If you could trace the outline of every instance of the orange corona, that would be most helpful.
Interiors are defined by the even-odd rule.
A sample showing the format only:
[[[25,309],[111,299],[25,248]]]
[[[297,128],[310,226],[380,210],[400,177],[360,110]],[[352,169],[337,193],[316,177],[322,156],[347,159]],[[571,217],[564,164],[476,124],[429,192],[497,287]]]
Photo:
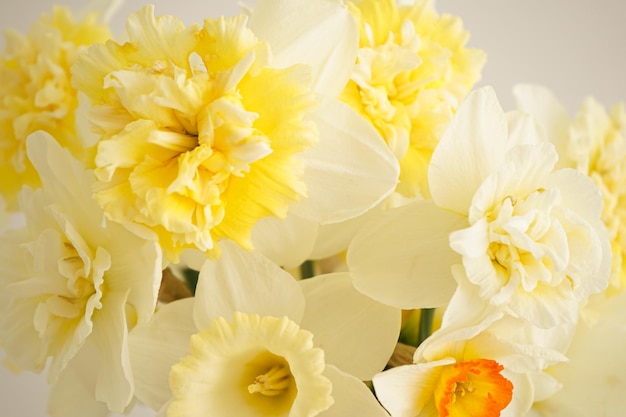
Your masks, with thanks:
[[[500,412],[509,404],[512,398],[513,384],[499,373],[505,368],[494,360],[486,359],[476,359],[465,362],[461,362],[444,367],[434,393],[436,405],[440,417],[493,417],[500,416]]]

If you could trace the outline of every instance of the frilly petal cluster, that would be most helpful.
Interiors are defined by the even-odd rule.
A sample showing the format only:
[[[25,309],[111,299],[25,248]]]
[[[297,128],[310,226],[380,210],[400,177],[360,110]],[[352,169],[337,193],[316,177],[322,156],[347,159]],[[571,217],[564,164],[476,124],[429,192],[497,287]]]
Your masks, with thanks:
[[[602,194],[604,204],[602,219],[607,228],[611,242],[613,261],[609,293],[622,292],[626,287],[626,200],[626,113],[623,103],[617,103],[607,110],[591,96],[585,99],[575,117],[570,117],[565,109],[552,92],[545,87],[534,85],[517,85],[514,91],[520,110],[527,112],[538,120],[549,141],[554,144],[559,154],[559,165],[577,169],[591,178]]]
[[[478,80],[485,61],[485,54],[482,50],[465,48],[470,35],[464,28],[460,18],[445,14],[439,16],[430,0],[417,0],[408,4],[398,5],[396,0],[359,0],[348,2],[350,9],[356,18],[360,29],[359,53],[350,80],[341,97],[347,103],[355,109],[377,129],[401,164],[400,182],[396,190],[406,197],[429,196],[427,176],[428,163],[435,147],[462,100]]]
[[[0,341],[6,354],[6,359],[15,369],[41,372],[47,367],[47,379],[52,387],[47,411],[54,416],[106,415],[109,409],[122,412],[132,400],[134,383],[129,361],[127,341],[129,331],[135,324],[147,321],[155,308],[162,267],[161,251],[155,239],[148,231],[137,228],[136,233],[104,219],[104,214],[92,198],[93,173],[88,171],[50,136],[42,131],[31,135],[27,141],[27,153],[42,181],[42,188],[33,190],[26,186],[20,194],[20,206],[25,218],[25,226],[18,229],[8,229],[0,237]],[[75,396],[81,401],[66,401]]]
[[[129,17],[127,24],[128,42],[121,44],[112,41],[90,48],[73,67],[74,85],[87,94],[93,106],[90,119],[100,136],[95,161],[98,181],[96,199],[110,217],[118,221],[142,224],[156,232],[168,258],[176,262],[182,249],[193,248],[217,256],[216,241],[228,237],[250,250],[250,232],[259,219],[270,216],[283,218],[296,202],[301,212],[319,221],[341,219],[362,213],[392,191],[397,181],[397,164],[390,153],[381,152],[371,143],[379,139],[375,131],[331,96],[325,101],[323,93],[333,90],[335,70],[351,58],[350,44],[319,42],[315,48],[303,49],[316,35],[344,37],[340,30],[350,29],[351,16],[337,1],[323,1],[311,6],[308,2],[294,2],[312,11],[303,22],[302,11],[281,8],[276,2],[259,2],[249,20],[244,14],[230,18],[206,19],[202,27],[187,26],[173,16],[154,17],[153,7],[147,6]],[[358,137],[351,145],[354,155],[346,155],[343,142]],[[340,208],[349,197],[355,202],[348,210]],[[344,182],[331,185],[338,169]],[[345,57],[330,59],[338,47]],[[346,197],[344,190],[353,187]],[[285,39],[296,39],[292,45]]]
[[[376,302],[354,290],[348,273],[336,273],[299,281],[257,252],[248,253],[230,240],[220,242],[222,255],[217,261],[206,261],[201,270],[195,297],[176,301],[161,308],[148,323],[136,327],[130,335],[131,359],[136,378],[136,395],[139,400],[168,417],[217,415],[276,416],[383,416],[387,414],[361,380],[368,380],[384,367],[395,345],[400,324],[400,311]]]
[[[446,304],[458,286],[451,273],[451,265],[462,264],[464,271],[462,278],[470,282],[476,301],[467,306],[469,310],[485,305],[496,306],[539,327],[548,328],[577,321],[580,305],[591,295],[606,289],[610,272],[611,252],[606,230],[601,220],[602,200],[599,190],[588,177],[576,170],[567,168],[555,169],[558,156],[553,146],[542,137],[532,119],[519,113],[504,114],[492,89],[487,87],[474,91],[462,105],[433,154],[429,170],[429,180],[433,201],[419,201],[390,211],[361,230],[348,249],[348,265],[354,275],[357,288],[376,299],[403,308],[435,307]]]
[[[90,145],[83,134],[88,132],[76,112],[79,107],[78,92],[72,87],[70,68],[80,53],[93,43],[103,42],[111,37],[106,25],[99,23],[97,14],[90,14],[80,21],[75,21],[67,8],[55,7],[51,14],[43,14],[39,20],[33,24],[27,35],[23,35],[13,30],[6,30],[6,42],[0,61],[0,144],[0,191],[12,212],[17,210],[17,195],[23,184],[37,186],[41,183],[36,172],[26,154],[26,137],[39,129],[49,133],[63,146],[69,148],[77,158],[86,157],[86,149]]]

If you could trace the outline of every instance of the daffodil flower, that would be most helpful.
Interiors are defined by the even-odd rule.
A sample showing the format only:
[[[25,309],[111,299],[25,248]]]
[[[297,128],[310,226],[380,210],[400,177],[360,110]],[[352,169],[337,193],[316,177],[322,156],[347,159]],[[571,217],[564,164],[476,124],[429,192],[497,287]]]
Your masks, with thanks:
[[[393,417],[431,417],[454,416],[512,417],[526,415],[536,397],[540,399],[546,390],[551,394],[558,388],[558,382],[541,372],[546,366],[567,360],[563,354],[548,345],[552,343],[526,338],[522,329],[528,325],[493,309],[472,322],[461,316],[443,318],[448,321],[419,346],[414,355],[414,363],[389,369],[374,376],[373,382],[378,399]]]
[[[476,302],[466,306],[470,310],[485,303],[502,308],[514,316],[525,318],[535,325],[547,328],[577,320],[580,303],[607,286],[610,269],[610,248],[606,230],[601,220],[602,200],[599,190],[587,176],[573,169],[553,169],[558,159],[554,147],[542,137],[531,118],[517,113],[504,114],[492,89],[487,87],[474,91],[462,105],[433,154],[429,171],[429,182],[433,200],[416,202],[387,212],[378,220],[361,229],[348,250],[348,265],[353,274],[357,288],[376,299],[403,308],[435,307],[446,304],[457,287],[450,271],[451,265],[462,264],[475,292]]]
[[[95,160],[98,183],[96,199],[110,217],[121,222],[140,223],[158,233],[169,260],[176,262],[182,249],[191,248],[217,256],[215,242],[226,237],[251,250],[250,232],[259,220],[266,217],[286,218],[288,211],[310,222],[335,222],[362,214],[390,194],[397,183],[398,165],[373,128],[346,105],[335,99],[348,76],[346,66],[356,58],[357,30],[350,14],[337,0],[311,1],[298,0],[290,2],[260,1],[249,19],[244,14],[230,18],[206,19],[202,27],[185,25],[173,16],[154,17],[151,5],[130,16],[127,23],[128,43],[119,44],[112,41],[90,48],[73,68],[75,86],[87,95],[94,106],[90,119],[101,136]]]
[[[438,15],[431,0],[416,0],[397,5],[397,0],[355,0],[347,3],[359,26],[359,51],[349,82],[340,97],[373,125],[381,135],[400,163],[401,169],[397,191],[408,198],[429,196],[427,176],[428,164],[434,149],[461,102],[479,79],[485,60],[485,52],[465,47],[469,37],[460,18],[448,14]]]
[[[45,130],[78,158],[86,157],[86,149],[91,145],[89,131],[84,125],[79,110],[79,94],[71,85],[70,68],[80,53],[93,43],[104,42],[111,36],[108,28],[97,13],[92,13],[77,21],[67,8],[54,7],[51,14],[44,14],[32,26],[26,36],[10,29],[5,32],[6,40],[0,61],[0,122],[0,191],[7,202],[10,211],[17,210],[17,195],[23,185],[40,186],[40,181],[36,171],[26,155],[26,140],[28,135],[38,130]]]
[[[530,114],[538,120],[549,141],[554,144],[559,154],[559,165],[575,168],[589,176],[601,191],[604,203],[602,218],[607,228],[611,242],[613,262],[609,293],[621,292],[626,286],[626,246],[623,241],[626,234],[626,113],[623,102],[616,104],[608,111],[592,97],[585,99],[575,117],[571,118],[552,92],[545,87],[533,85],[518,85],[513,90],[520,109]]]
[[[133,232],[117,224],[106,221],[103,212],[92,198],[93,172],[88,171],[50,136],[42,131],[31,135],[27,141],[27,154],[42,181],[42,188],[35,190],[26,187],[20,194],[20,206],[25,218],[25,227],[6,230],[0,237],[0,341],[6,353],[6,361],[17,369],[41,372],[47,365],[47,379],[51,386],[48,410],[52,416],[106,416],[109,409],[122,413],[133,397],[133,382],[128,353],[128,332],[135,324],[147,321],[154,311],[162,268],[161,251],[155,238],[147,229],[135,227]]]
[[[162,307],[150,322],[134,329],[130,337],[132,367],[136,377],[136,393],[138,400],[159,411],[159,415],[192,417],[209,415],[284,416],[385,416],[386,412],[361,380],[368,380],[384,367],[395,346],[400,324],[400,311],[381,304],[355,291],[347,273],[332,274],[299,281],[257,252],[247,252],[231,241],[223,240],[222,255],[217,261],[207,261],[201,270],[195,298],[176,301]]]

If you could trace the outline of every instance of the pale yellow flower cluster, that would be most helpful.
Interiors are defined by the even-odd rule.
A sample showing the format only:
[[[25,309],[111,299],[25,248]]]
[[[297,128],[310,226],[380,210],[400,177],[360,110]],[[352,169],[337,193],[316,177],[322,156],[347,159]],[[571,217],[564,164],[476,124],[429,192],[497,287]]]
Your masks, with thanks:
[[[356,18],[360,29],[360,47],[356,64],[351,79],[340,97],[374,125],[400,162],[401,167],[400,180],[397,191],[406,197],[429,196],[427,169],[433,151],[461,101],[480,78],[481,70],[485,62],[484,51],[465,47],[469,37],[460,18],[448,14],[438,15],[431,0],[418,0],[413,3],[399,6],[395,0],[359,0],[349,2],[350,9]]]
[[[79,126],[85,122],[80,120],[76,113],[79,106],[78,92],[72,87],[70,68],[80,54],[86,47],[98,42],[103,42],[111,37],[107,26],[98,22],[96,14],[89,15],[83,21],[75,21],[67,8],[55,7],[51,14],[45,14],[33,24],[28,34],[23,35],[13,30],[6,30],[6,43],[0,62],[0,176],[0,191],[14,212],[17,208],[17,194],[23,184],[36,185],[40,184],[38,176],[26,154],[26,137],[37,130],[43,130],[53,135],[58,142],[69,149],[79,158],[85,157],[87,153],[86,144],[87,138],[80,135],[88,131]]]

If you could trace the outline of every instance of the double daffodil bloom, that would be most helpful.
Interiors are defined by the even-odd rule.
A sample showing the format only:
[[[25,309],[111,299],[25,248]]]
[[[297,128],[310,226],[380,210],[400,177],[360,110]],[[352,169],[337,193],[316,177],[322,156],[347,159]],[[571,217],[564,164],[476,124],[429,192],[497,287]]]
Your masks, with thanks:
[[[0,237],[0,341],[6,354],[6,359],[15,369],[42,372],[47,365],[47,379],[51,386],[48,411],[52,416],[107,416],[109,409],[122,413],[133,398],[133,379],[129,361],[127,341],[129,331],[135,324],[147,321],[154,311],[161,275],[161,251],[154,236],[148,230],[136,226],[133,232],[117,224],[106,221],[103,212],[92,198],[93,172],[88,171],[50,136],[43,132],[36,132],[27,139],[27,154],[41,179],[43,188],[35,190],[26,187],[20,194],[20,206],[25,218],[25,227],[6,230]]]
[[[357,29],[345,6],[334,0],[314,2],[299,0],[291,2],[260,1],[251,15],[205,20],[203,26],[186,26],[174,16],[154,17],[152,6],[147,6],[127,19],[128,42],[93,46],[73,67],[74,85],[88,96],[94,107],[89,118],[101,137],[95,159],[98,182],[96,199],[110,217],[118,221],[146,225],[157,233],[169,259],[176,262],[182,249],[191,248],[217,256],[216,241],[228,237],[249,250],[252,246],[249,233],[258,221],[266,216],[284,218],[289,211],[314,222],[333,222],[360,215],[392,192],[397,182],[398,166],[390,152],[380,143],[377,132],[347,106],[335,99],[348,77],[345,67],[355,61]]]
[[[201,269],[195,298],[175,301],[161,308],[150,322],[136,327],[130,335],[131,359],[136,378],[136,395],[140,401],[159,411],[159,416],[188,417],[212,415],[253,416],[383,416],[387,415],[362,380],[368,380],[384,367],[395,346],[400,324],[400,311],[377,302],[356,292],[347,273],[332,274],[299,281],[257,252],[247,252],[231,241],[225,240],[221,242],[222,256],[216,261],[207,261]]]
[[[420,201],[389,211],[359,231],[348,251],[348,265],[354,276],[357,288],[376,299],[403,308],[435,307],[446,304],[457,286],[450,272],[451,265],[462,264],[476,300],[465,307],[470,311],[485,304],[498,306],[514,316],[527,319],[534,325],[545,328],[577,321],[580,303],[607,287],[611,264],[611,252],[606,230],[601,220],[602,200],[599,190],[588,177],[573,168],[554,169],[558,156],[553,146],[542,137],[532,119],[519,113],[504,114],[492,89],[487,87],[472,93],[462,105],[433,154],[429,171],[429,180],[433,201]]]
[[[478,80],[485,61],[485,54],[481,50],[465,48],[469,37],[460,18],[446,14],[438,15],[431,0],[416,0],[400,5],[394,0],[357,0],[348,2],[351,11],[357,20],[360,32],[359,49],[355,66],[341,98],[356,110],[376,128],[401,164],[400,182],[396,190],[406,197],[429,196],[427,176],[428,164],[434,149],[462,100]]]
[[[27,35],[23,35],[13,30],[7,30],[5,47],[0,59],[0,142],[0,192],[8,203],[8,208],[14,212],[17,208],[17,195],[22,185],[39,186],[41,181],[26,154],[26,137],[37,130],[43,130],[49,133],[63,146],[71,150],[76,157],[82,158],[86,156],[86,149],[90,144],[87,139],[89,132],[77,112],[79,105],[78,92],[72,87],[70,69],[80,53],[93,43],[106,41],[110,36],[107,26],[99,22],[96,14],[90,14],[80,21],[75,21],[67,8],[55,7],[51,14],[43,14],[39,20],[32,25]]]
[[[544,87],[531,85],[518,85],[513,89],[520,109],[532,115],[537,119],[548,138],[555,146],[559,154],[559,165],[578,169],[590,177],[601,191],[604,203],[602,218],[608,230],[612,248],[613,264],[610,282],[610,293],[620,292],[626,288],[626,200],[626,113],[623,102],[616,104],[608,111],[599,103],[590,97],[585,100],[574,118],[570,118],[567,112],[551,91]]]

